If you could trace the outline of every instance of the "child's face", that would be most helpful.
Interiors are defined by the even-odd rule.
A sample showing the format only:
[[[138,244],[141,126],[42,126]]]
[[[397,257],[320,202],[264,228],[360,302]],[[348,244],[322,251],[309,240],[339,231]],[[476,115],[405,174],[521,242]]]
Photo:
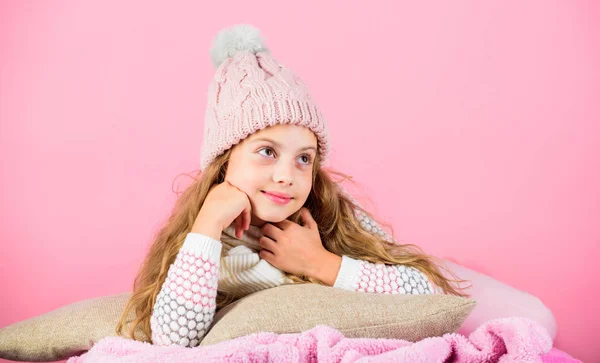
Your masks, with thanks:
[[[301,126],[280,124],[259,131],[251,135],[233,147],[227,169],[225,179],[248,195],[252,210],[252,225],[261,227],[265,222],[280,222],[299,210],[304,204],[312,188],[313,163],[317,153],[317,139],[315,135],[310,129]],[[284,193],[291,199],[279,199],[270,196],[267,192]]]

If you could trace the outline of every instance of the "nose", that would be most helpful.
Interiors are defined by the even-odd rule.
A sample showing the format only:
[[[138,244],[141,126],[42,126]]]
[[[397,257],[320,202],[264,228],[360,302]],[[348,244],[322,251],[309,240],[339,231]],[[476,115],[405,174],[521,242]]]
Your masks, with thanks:
[[[280,162],[276,166],[273,173],[273,181],[279,184],[290,185],[292,184],[292,167],[288,163]]]

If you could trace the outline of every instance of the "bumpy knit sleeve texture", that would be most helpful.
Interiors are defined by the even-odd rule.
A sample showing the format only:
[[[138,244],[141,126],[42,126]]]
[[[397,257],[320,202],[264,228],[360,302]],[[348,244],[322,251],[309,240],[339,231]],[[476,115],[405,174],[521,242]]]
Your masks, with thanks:
[[[342,263],[334,287],[340,288],[351,291],[388,294],[431,294],[440,293],[423,273],[412,267],[401,265],[374,264],[367,261],[353,259],[347,256],[342,256]]]
[[[152,342],[156,345],[169,345],[176,344],[188,347],[196,347],[212,323],[216,307],[216,299],[220,261],[220,256],[222,247],[221,242],[204,235],[196,233],[188,233],[184,242],[174,262],[170,267],[166,278],[157,297],[151,319]]]

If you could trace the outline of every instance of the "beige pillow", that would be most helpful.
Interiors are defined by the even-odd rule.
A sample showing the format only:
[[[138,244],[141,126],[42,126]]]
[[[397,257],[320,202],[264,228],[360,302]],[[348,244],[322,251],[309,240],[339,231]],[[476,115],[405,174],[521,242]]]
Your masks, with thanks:
[[[317,325],[328,325],[338,330],[347,337],[396,338],[414,342],[429,337],[456,332],[477,304],[474,300],[452,295],[390,295],[355,292],[314,284],[286,285],[257,292],[243,298],[222,309],[216,314],[213,326],[200,345],[209,345],[261,331],[280,333],[296,333],[312,328]]]
[[[22,361],[53,361],[66,359],[72,356],[79,355],[90,349],[96,342],[107,336],[116,336],[115,329],[124,307],[132,292],[126,292],[119,294],[89,299],[76,302],[41,315],[5,327],[0,330],[0,358]],[[136,337],[144,338],[143,333],[138,329],[135,333]],[[136,314],[132,311],[128,317],[128,321],[132,321]]]
[[[270,331],[280,333],[294,333],[306,330],[320,324],[332,326],[348,337],[382,337],[406,339],[412,341],[456,331],[475,306],[474,300],[448,295],[381,295],[353,292],[312,284],[288,285],[261,291],[245,297],[217,312],[212,328],[200,344],[207,345],[261,331]],[[131,293],[126,293],[84,300],[65,306],[50,312],[0,329],[0,358],[25,361],[52,361],[66,359],[71,356],[79,355],[88,350],[103,337],[116,335],[115,328],[121,313]],[[138,328],[135,333],[136,337],[146,338]],[[135,315],[132,311],[127,319],[132,321]]]

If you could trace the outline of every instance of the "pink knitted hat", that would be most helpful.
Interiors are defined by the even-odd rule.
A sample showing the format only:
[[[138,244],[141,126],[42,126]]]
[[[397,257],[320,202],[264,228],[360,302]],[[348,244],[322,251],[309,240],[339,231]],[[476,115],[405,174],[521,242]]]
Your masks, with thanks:
[[[328,128],[321,112],[314,102],[303,82],[291,71],[273,59],[264,43],[259,30],[249,25],[238,25],[231,28],[221,30],[214,39],[210,57],[216,69],[216,73],[209,86],[207,107],[205,115],[204,140],[201,149],[201,171],[216,157],[255,132],[277,124],[293,124],[307,127],[315,133],[318,141],[318,152],[323,163],[326,159],[329,151]]]

